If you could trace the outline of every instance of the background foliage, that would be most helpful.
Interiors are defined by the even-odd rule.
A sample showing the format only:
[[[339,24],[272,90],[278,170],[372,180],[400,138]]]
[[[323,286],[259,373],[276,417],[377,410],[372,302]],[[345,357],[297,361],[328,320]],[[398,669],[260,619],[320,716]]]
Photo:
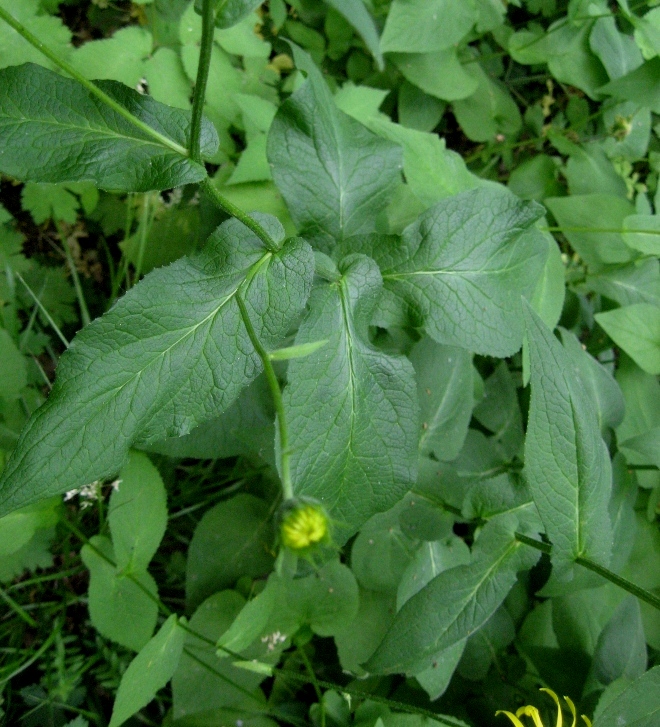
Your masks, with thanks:
[[[0,0],[0,5],[79,73],[162,137],[141,134],[118,112],[97,101],[0,20],[0,465],[17,450],[4,474],[0,526],[0,594],[6,606],[0,621],[0,707],[6,724],[45,725],[273,725],[417,727],[433,714],[445,725],[503,724],[494,711],[537,702],[548,725],[555,705],[536,691],[543,685],[571,698],[597,727],[656,724],[659,707],[660,613],[649,601],[625,593],[597,572],[598,564],[660,597],[660,277],[660,7],[657,2],[565,0],[310,0],[222,3],[211,54],[200,160],[183,158],[202,33],[202,20],[190,1]],[[294,491],[328,502],[337,547],[291,580],[293,564],[277,552],[274,516],[280,501],[273,404],[234,297],[237,272],[256,281],[242,304],[261,321],[257,336],[283,360],[276,362],[289,429]],[[243,211],[254,212],[277,244],[298,233],[311,244],[290,240],[275,252],[217,208],[198,185],[208,172],[214,189]],[[211,316],[225,295],[218,350],[241,349],[245,359],[220,366],[205,342],[181,345],[178,332]],[[136,372],[160,367],[163,349],[178,380],[151,376],[131,421],[112,418]],[[26,432],[49,431],[48,451],[23,456],[18,436],[37,409]],[[32,145],[15,146],[15,119],[28,116]],[[541,531],[553,546],[534,550],[522,542]],[[30,493],[19,461],[24,456],[32,469]],[[53,125],[53,105],[65,98],[63,116]],[[151,344],[136,356],[129,345],[138,338]],[[299,358],[285,351],[293,344],[307,346]],[[115,463],[136,446],[118,476]],[[307,311],[294,341],[290,331]]]

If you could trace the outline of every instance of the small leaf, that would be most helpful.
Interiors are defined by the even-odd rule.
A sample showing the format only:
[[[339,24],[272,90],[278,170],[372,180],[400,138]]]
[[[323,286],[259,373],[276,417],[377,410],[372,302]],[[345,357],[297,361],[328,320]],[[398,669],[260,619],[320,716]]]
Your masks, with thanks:
[[[265,346],[275,348],[282,342],[305,305],[312,280],[314,263],[311,248],[300,238],[289,239],[277,253],[267,252],[258,238],[234,218],[220,225],[201,253],[152,272],[126,294],[110,311],[81,330],[59,363],[58,378],[47,402],[32,416],[5,469],[0,484],[0,514],[27,503],[117,474],[133,444],[157,442],[165,437],[186,434],[197,425],[220,414],[258,374],[262,366],[242,322],[235,295],[249,277],[244,297],[256,330]],[[273,218],[260,218],[280,240],[285,234]]]
[[[106,80],[95,85],[153,130],[153,135],[139,128],[108,106],[79,83],[33,64],[0,69],[0,170],[23,181],[48,182],[90,181],[105,189],[137,192],[166,189],[200,181],[207,175],[204,167],[186,156],[186,150],[190,113],[167,107],[117,82]],[[215,129],[207,120],[203,125],[202,152],[210,157],[217,150],[218,141]]]
[[[151,637],[157,621],[158,609],[155,599],[157,598],[157,586],[152,577],[145,571],[132,574],[139,583],[117,571],[106,559],[114,560],[114,552],[110,542],[106,537],[95,536],[81,549],[81,556],[90,573],[90,581],[88,595],[88,606],[91,620],[94,627],[101,635],[135,651],[142,649]]]
[[[296,345],[327,339],[327,344],[307,357],[290,361],[287,385],[283,395],[289,426],[292,475],[295,494],[313,497],[321,501],[337,524],[337,537],[344,541],[373,515],[392,507],[414,483],[418,432],[418,409],[412,366],[404,357],[387,355],[369,344],[368,326],[381,289],[381,278],[376,264],[362,255],[346,259],[340,267],[344,274],[339,282],[319,285],[311,296],[308,318],[303,322],[296,339]]]
[[[133,660],[122,677],[115,701],[109,727],[119,727],[133,715],[152,701],[158,691],[169,682],[177,668],[183,649],[186,633],[180,626],[176,615],[172,614],[162,626],[158,632],[147,644]]]
[[[364,40],[365,44],[376,60],[379,70],[384,70],[384,62],[380,47],[380,43],[377,29],[375,24],[365,6],[362,2],[354,2],[351,0],[327,0],[328,4],[343,15]]]
[[[276,350],[269,353],[269,358],[272,360],[280,361],[306,357],[321,348],[328,343],[327,339],[319,341],[315,341],[304,344],[296,345]]]
[[[519,570],[531,568],[541,555],[515,541],[511,527],[514,520],[493,521],[484,528],[470,564],[462,565],[443,571],[404,604],[382,642],[365,667],[372,674],[386,674],[402,672],[415,673],[431,666],[433,656],[461,641],[481,627],[501,604],[515,582]]]
[[[525,449],[526,478],[549,537],[553,544],[553,564],[563,571],[578,557],[586,557],[606,565],[609,561],[612,544],[612,532],[607,508],[611,491],[611,468],[609,454],[601,437],[595,410],[584,388],[584,384],[569,355],[537,315],[526,304],[525,314],[531,361],[531,400]]]
[[[118,489],[111,494],[108,517],[117,567],[120,571],[135,572],[145,571],[156,551],[164,535],[167,523],[166,491],[159,473],[146,455],[138,452],[131,452],[128,463],[120,471]]]
[[[427,333],[439,343],[461,347],[486,355],[509,356],[520,348],[523,335],[523,320],[519,296],[532,294],[547,254],[547,245],[540,232],[530,228],[544,211],[538,204],[519,200],[506,190],[489,187],[465,192],[441,201],[421,215],[417,221],[404,230],[402,237],[375,235],[350,239],[351,250],[371,255],[380,266],[388,295],[383,302],[402,312],[397,324],[424,327]]]
[[[268,157],[272,166],[273,178],[286,201],[294,221],[303,235],[324,252],[331,250],[335,241],[350,235],[373,232],[375,216],[385,208],[401,178],[401,150],[394,144],[380,138],[337,108],[325,80],[306,54],[294,47],[295,63],[309,74],[307,83],[282,104],[272,124],[268,139]]]
[[[655,375],[660,374],[660,309],[656,306],[645,303],[640,303],[602,313],[596,314],[595,318],[599,324],[616,344],[624,350],[646,372]]]

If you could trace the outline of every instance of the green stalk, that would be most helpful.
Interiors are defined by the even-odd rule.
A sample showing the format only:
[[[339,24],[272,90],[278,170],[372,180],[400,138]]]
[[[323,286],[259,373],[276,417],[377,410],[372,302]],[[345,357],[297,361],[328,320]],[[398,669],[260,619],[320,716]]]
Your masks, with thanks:
[[[245,212],[223,197],[209,178],[207,176],[200,184],[201,187],[208,195],[216,205],[231,216],[235,217],[259,237],[269,251],[274,252],[278,251],[279,246],[262,226]]]
[[[660,597],[655,596],[654,594],[640,587],[590,559],[579,556],[575,560],[576,563],[585,568],[592,571],[643,601],[660,610]],[[516,540],[549,555],[552,553],[552,547],[548,544],[529,537],[520,533],[516,532],[515,535]]]
[[[194,86],[191,130],[189,146],[189,153],[191,158],[198,163],[203,164],[201,152],[201,130],[207,83],[212,53],[215,21],[214,6],[213,0],[203,0],[202,11],[202,35],[196,82]]]
[[[280,458],[283,494],[285,501],[294,497],[290,468],[290,457],[288,433],[288,428],[284,409],[281,389],[268,353],[261,343],[254,329],[240,291],[236,297],[242,319],[249,337],[257,353],[261,359],[274,402],[279,426],[280,444]]]
[[[184,156],[188,156],[188,150],[171,139],[157,131],[133,115],[124,107],[101,90],[93,83],[82,76],[73,66],[61,59],[0,5],[0,17],[28,42],[58,67],[80,83],[91,93],[141,131],[159,143]]]
[[[59,222],[55,219],[55,224],[62,244],[68,267],[71,274],[80,310],[83,326],[87,326],[91,321],[91,317],[86,302],[75,263],[63,230]]]

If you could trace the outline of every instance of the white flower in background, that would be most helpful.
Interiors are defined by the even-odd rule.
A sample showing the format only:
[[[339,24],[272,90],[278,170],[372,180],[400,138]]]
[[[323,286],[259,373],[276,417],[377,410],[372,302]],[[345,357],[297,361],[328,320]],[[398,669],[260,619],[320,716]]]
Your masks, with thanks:
[[[95,502],[103,498],[102,487],[104,486],[98,480],[79,488],[76,488],[66,492],[64,496],[64,502],[72,500],[75,495],[81,497],[80,508],[85,509],[89,507]],[[109,484],[113,491],[118,491],[121,480],[118,479]]]
[[[267,646],[268,651],[273,651],[276,647],[278,645],[286,641],[287,635],[283,634],[279,631],[277,631],[272,634],[262,637],[261,642],[268,645]]]

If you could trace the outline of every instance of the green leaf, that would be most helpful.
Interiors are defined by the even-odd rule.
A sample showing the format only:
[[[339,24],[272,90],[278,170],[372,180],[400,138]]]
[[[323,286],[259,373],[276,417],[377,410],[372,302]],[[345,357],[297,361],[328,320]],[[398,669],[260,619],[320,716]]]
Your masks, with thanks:
[[[151,637],[157,621],[158,609],[156,602],[157,588],[155,581],[146,571],[132,574],[138,582],[118,572],[107,559],[114,560],[114,552],[110,542],[106,537],[95,536],[81,549],[81,556],[90,573],[90,579],[88,595],[88,606],[91,620],[94,627],[101,635],[135,651],[142,649]]]
[[[511,526],[516,523],[515,519],[490,523],[483,531],[473,554],[472,563],[444,570],[402,606],[381,644],[364,667],[372,673],[381,674],[417,671],[425,667],[432,667],[433,656],[459,642],[481,627],[500,605],[515,582],[519,570],[531,568],[538,560],[539,554],[515,541]]]
[[[364,671],[360,665],[368,659],[380,643],[393,619],[396,608],[394,592],[376,592],[360,589],[359,596],[359,610],[353,621],[335,634],[335,640],[342,669],[346,670],[355,674],[364,675]]]
[[[71,56],[71,65],[87,79],[104,79],[118,81],[134,89],[144,76],[145,68],[145,61],[152,51],[153,39],[150,32],[136,24],[118,30],[109,38],[87,42],[74,50]]]
[[[351,623],[357,614],[359,605],[358,586],[355,577],[349,568],[335,559],[326,564],[310,576],[286,581],[286,598],[289,609],[300,616],[302,623],[309,625],[313,632],[321,636],[331,636],[340,631]]]
[[[623,76],[612,81],[599,88],[598,92],[620,99],[633,101],[643,108],[649,108],[655,113],[660,113],[660,85],[656,82],[660,72],[660,58],[656,57]]]
[[[47,39],[49,48],[56,53],[59,58],[66,59],[71,51],[71,33],[69,29],[59,17],[46,15],[41,12],[39,0],[22,0],[18,3],[13,0],[0,0],[0,5],[33,34],[40,39]],[[51,67],[52,63],[37,49],[6,23],[3,20],[0,24],[0,68],[17,65],[28,62],[35,63]]]
[[[381,39],[381,51],[386,52],[404,52],[422,53],[442,50],[458,44],[471,29],[478,17],[474,1],[468,0],[456,3],[451,0],[394,0],[387,18]]]
[[[525,447],[526,478],[549,537],[553,544],[553,564],[562,572],[578,557],[585,557],[607,565],[612,547],[612,532],[607,508],[611,489],[611,469],[608,451],[601,437],[595,410],[585,390],[581,379],[576,378],[573,361],[551,332],[534,312],[526,305],[525,316],[531,363],[531,398]]]
[[[361,586],[369,591],[380,592],[396,592],[403,574],[413,559],[417,542],[402,531],[399,521],[403,506],[402,502],[389,511],[375,515],[362,528],[351,549],[351,564],[353,571]]]
[[[632,215],[624,219],[623,224],[623,239],[628,246],[647,255],[660,256],[660,215]]]
[[[456,48],[453,47],[431,53],[402,53],[391,54],[391,59],[406,79],[426,93],[439,99],[450,101],[455,101],[470,96],[477,90],[478,82],[464,67],[459,61]]]
[[[501,606],[477,633],[468,638],[458,666],[458,672],[465,680],[480,681],[487,677],[491,664],[497,659],[499,653],[515,639],[516,629],[512,619],[505,607]]]
[[[637,679],[612,701],[598,717],[594,727],[620,727],[624,725],[628,727],[655,727],[660,713],[660,666],[656,666]]]
[[[622,237],[622,228],[624,219],[634,213],[634,208],[628,200],[610,195],[590,194],[546,199],[545,203],[553,214],[567,239],[575,250],[589,266],[598,268],[604,264],[626,263],[634,257]]]
[[[639,303],[648,303],[660,307],[660,264],[656,258],[636,261],[624,266],[607,268],[598,274],[587,276],[586,283],[589,289],[601,294],[623,306]]]
[[[595,359],[584,350],[578,338],[568,331],[562,330],[561,334],[564,347],[568,353],[576,370],[580,375],[584,389],[590,398],[597,417],[599,428],[605,434],[607,427],[616,428],[623,419],[625,408],[625,403],[619,387],[611,374]]]
[[[376,60],[379,70],[384,70],[384,62],[380,47],[380,41],[375,23],[362,2],[353,2],[350,0],[326,0],[328,4],[344,16],[347,20],[364,40],[365,44]]]
[[[474,404],[472,355],[464,349],[450,346],[442,346],[428,337],[421,340],[413,349],[410,356],[416,374],[418,397],[420,404],[422,428],[419,444],[419,451],[424,454],[432,453],[440,460],[451,461],[458,455],[466,436]]]
[[[542,213],[542,208],[534,202],[522,202],[505,190],[492,187],[472,190],[441,201],[404,230],[402,237],[367,236],[349,241],[353,250],[372,256],[380,266],[386,289],[395,308],[400,307],[404,312],[402,323],[424,328],[429,335],[440,343],[461,347],[483,354],[505,357],[519,350],[522,341],[523,325],[520,296],[532,294],[547,253],[547,245],[541,234],[530,228]]]
[[[118,83],[106,80],[95,85],[154,131],[152,135],[139,128],[104,103],[79,83],[32,64],[0,70],[0,167],[3,172],[24,181],[49,182],[90,181],[105,189],[139,192],[154,189],[165,189],[199,181],[207,175],[204,167],[185,156],[190,114],[179,109],[169,108]],[[209,121],[203,124],[202,152],[210,157],[217,148],[217,135]]]
[[[289,425],[292,478],[296,494],[314,497],[322,502],[338,525],[341,541],[357,530],[373,515],[392,507],[414,483],[416,475],[416,457],[418,433],[418,409],[412,365],[404,357],[387,355],[370,345],[368,327],[382,288],[382,280],[376,264],[363,256],[347,257],[340,267],[342,278],[336,283],[319,285],[312,293],[308,315],[295,339],[297,345],[326,339],[326,345],[305,358],[291,360],[288,372],[288,385],[284,392],[284,405]]]
[[[643,675],[647,664],[647,652],[639,602],[636,598],[629,596],[622,601],[600,634],[594,655],[593,672],[599,682],[606,685],[622,677],[633,680]]]
[[[399,122],[402,126],[425,132],[431,132],[438,124],[444,113],[446,106],[443,102],[424,92],[411,83],[405,82],[399,87],[397,108]]]
[[[259,376],[253,383],[243,390],[234,403],[219,417],[202,424],[185,436],[170,438],[147,447],[148,451],[155,452],[176,458],[221,459],[243,455],[257,454],[268,461],[274,461],[274,412],[267,383],[264,376]]]
[[[134,451],[129,455],[129,460],[120,472],[118,489],[113,492],[110,501],[108,518],[117,568],[125,572],[138,572],[146,570],[164,535],[167,523],[166,491],[159,473],[146,455]]]
[[[21,391],[28,385],[26,360],[7,331],[0,327],[0,371],[2,371],[2,377],[0,381],[0,398],[8,402],[18,400],[21,395]]]
[[[134,714],[151,702],[157,692],[169,682],[176,670],[183,650],[186,633],[180,626],[176,615],[172,614],[162,626],[158,632],[147,644],[133,660],[122,677],[115,701],[109,727],[119,727]]]
[[[0,518],[0,559],[16,552],[27,544],[38,530],[52,528],[59,520],[59,499],[51,499],[19,510]]]
[[[265,251],[262,242],[236,219],[226,221],[210,238],[202,252],[150,273],[107,313],[82,330],[59,362],[58,378],[48,400],[29,421],[0,481],[0,514],[37,499],[114,475],[124,462],[133,443],[150,443],[189,432],[194,426],[221,413],[259,373],[262,366],[242,322],[235,295],[243,285],[245,302],[258,336],[267,348],[277,348],[302,310],[309,294],[314,264],[311,248],[300,238],[289,239],[276,254]],[[274,219],[261,218],[273,236],[281,240],[285,232]]]
[[[219,658],[213,645],[226,631],[244,607],[245,600],[235,591],[222,591],[205,600],[194,613],[190,621],[190,629],[206,638],[211,644],[190,633],[186,634],[185,649],[172,680],[173,702],[173,717],[178,721],[192,715],[222,708],[243,708],[248,712],[263,710],[265,699],[258,688],[261,677],[233,666],[229,660]]]
[[[64,185],[48,184],[40,184],[28,181],[23,188],[21,196],[21,204],[23,209],[30,212],[35,222],[41,224],[52,217],[55,221],[63,221],[73,225],[76,221],[78,209],[80,205],[79,200]]]
[[[478,422],[491,431],[496,440],[501,444],[507,456],[513,458],[520,453],[524,437],[522,425],[522,417],[518,401],[516,386],[505,362],[500,362],[493,373],[486,381],[484,389],[484,396],[475,409],[474,415]]]
[[[186,578],[186,592],[188,609],[194,608],[215,592],[232,585],[242,576],[261,577],[272,568],[273,558],[269,550],[273,540],[271,514],[266,503],[252,495],[240,494],[216,505],[206,513],[195,530],[188,552]]]
[[[215,19],[216,27],[221,28],[229,28],[237,24],[257,8],[260,4],[259,0],[215,0],[214,5]],[[201,13],[202,4],[202,0],[195,0],[195,10]]]
[[[599,324],[616,344],[622,348],[646,372],[656,375],[660,374],[660,308],[646,303],[640,303],[602,313],[596,314],[595,318]]]
[[[308,81],[281,106],[272,124],[268,139],[268,157],[272,167],[273,178],[286,201],[294,221],[304,236],[326,252],[334,246],[334,240],[341,240],[348,236],[373,231],[375,217],[388,203],[400,181],[401,151],[397,146],[376,136],[360,124],[337,108],[325,81],[316,67],[295,47],[296,64],[308,72]]]
[[[457,120],[465,134],[474,141],[487,141],[492,142],[499,133],[508,138],[515,136],[522,126],[522,120],[517,106],[506,88],[502,83],[488,75],[476,61],[466,66],[469,75],[477,85],[472,94],[455,101],[453,105],[453,110]]]
[[[425,207],[429,207],[440,200],[466,190],[488,184],[469,172],[461,156],[455,152],[446,148],[446,141],[438,135],[405,128],[386,119],[373,118],[362,121],[374,132],[400,145],[403,149],[403,166],[407,185]]]
[[[589,39],[590,48],[602,62],[612,80],[622,77],[637,68],[643,61],[641,54],[634,42],[633,38],[618,31],[614,16],[598,18],[594,24]]]

